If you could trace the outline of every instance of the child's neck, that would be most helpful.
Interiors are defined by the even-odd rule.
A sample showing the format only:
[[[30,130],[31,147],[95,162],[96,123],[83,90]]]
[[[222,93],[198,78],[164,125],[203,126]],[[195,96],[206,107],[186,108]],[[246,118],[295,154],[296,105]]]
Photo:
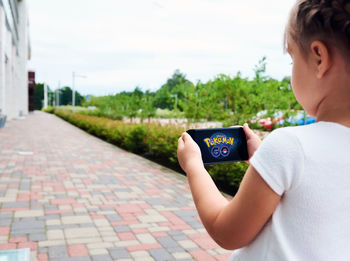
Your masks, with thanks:
[[[316,113],[317,122],[318,121],[322,121],[335,122],[343,125],[350,128],[350,95],[344,94],[346,95],[339,95],[336,97],[329,97],[328,99],[324,99],[320,104]]]

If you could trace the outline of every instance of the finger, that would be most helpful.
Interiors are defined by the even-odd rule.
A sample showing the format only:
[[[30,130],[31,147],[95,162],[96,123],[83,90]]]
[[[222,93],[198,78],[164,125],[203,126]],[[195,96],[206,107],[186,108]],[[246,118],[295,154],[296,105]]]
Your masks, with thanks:
[[[184,142],[184,143],[189,142],[193,139],[192,138],[187,132],[185,132],[182,134],[182,138]]]
[[[248,124],[246,122],[243,126],[243,128],[248,139],[253,137],[254,136],[254,132],[250,129]]]

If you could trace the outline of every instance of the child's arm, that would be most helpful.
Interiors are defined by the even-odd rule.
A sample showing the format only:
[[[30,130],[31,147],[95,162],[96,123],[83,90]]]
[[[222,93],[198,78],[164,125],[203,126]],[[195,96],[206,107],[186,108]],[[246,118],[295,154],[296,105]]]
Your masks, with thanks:
[[[181,166],[187,174],[194,201],[200,217],[206,229],[213,239],[221,246],[228,249],[235,249],[240,248],[250,243],[260,231],[272,214],[280,200],[280,196],[271,189],[260,176],[258,172],[250,165],[243,179],[239,189],[234,198],[230,201],[224,198],[205,169],[201,158],[201,154],[198,146],[186,132],[179,138],[178,151],[178,158]],[[247,130],[247,126],[245,126],[248,142],[248,150],[252,151],[251,141]]]

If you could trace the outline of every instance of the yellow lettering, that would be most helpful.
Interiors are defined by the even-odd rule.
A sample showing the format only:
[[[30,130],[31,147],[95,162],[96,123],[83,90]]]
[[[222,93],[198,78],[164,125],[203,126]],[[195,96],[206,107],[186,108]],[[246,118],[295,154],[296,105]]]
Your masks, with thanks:
[[[229,138],[229,144],[233,145],[234,138],[233,140],[233,138]]]
[[[209,148],[210,146],[210,142],[209,144],[210,140],[211,139],[207,138],[203,140],[206,142],[206,143]]]

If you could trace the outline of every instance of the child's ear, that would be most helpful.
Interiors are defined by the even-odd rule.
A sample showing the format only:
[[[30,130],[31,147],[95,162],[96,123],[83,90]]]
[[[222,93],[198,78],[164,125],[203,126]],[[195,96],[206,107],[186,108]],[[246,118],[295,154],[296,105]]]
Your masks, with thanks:
[[[319,41],[315,41],[311,43],[311,55],[313,59],[312,60],[316,66],[316,76],[319,80],[320,79],[325,75],[330,68],[331,64],[331,60],[330,53],[328,48],[323,42]]]

